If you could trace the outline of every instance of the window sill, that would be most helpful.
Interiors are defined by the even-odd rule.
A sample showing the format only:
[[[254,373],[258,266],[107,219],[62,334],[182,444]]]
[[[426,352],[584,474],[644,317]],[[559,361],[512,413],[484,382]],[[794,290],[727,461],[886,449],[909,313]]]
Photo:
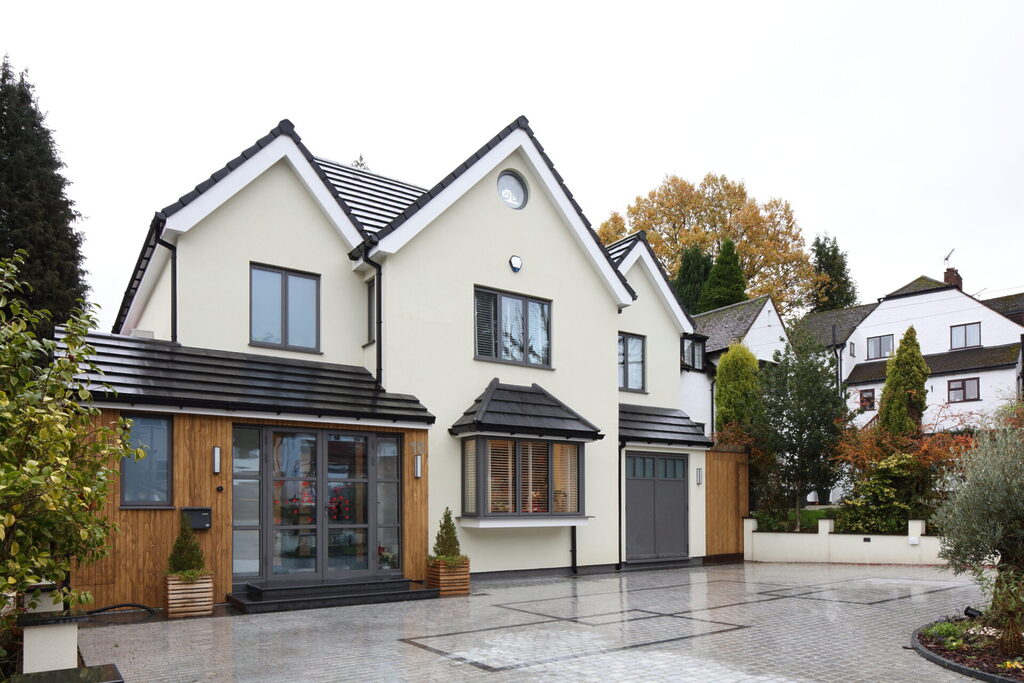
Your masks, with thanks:
[[[647,395],[650,393],[648,391],[641,389],[632,389],[623,387],[619,387],[619,391],[622,392]]]
[[[545,516],[529,517],[520,516],[498,517],[468,517],[464,516],[458,518],[460,526],[467,528],[533,528],[556,527],[573,527],[586,526],[591,518],[586,516],[570,517]]]
[[[978,398],[976,399],[968,399],[960,400],[956,401],[952,400],[947,401],[947,404],[951,404],[970,403],[982,401],[984,399]]]
[[[120,505],[119,510],[176,510],[177,506],[157,505]]]
[[[978,345],[968,346],[954,347],[950,347],[950,351],[970,350],[983,348],[983,345]]]
[[[515,366],[532,369],[551,371],[555,371],[555,368],[549,365],[531,364],[517,361],[486,357],[474,356],[474,360],[484,362]]]
[[[324,355],[321,350],[307,347],[298,347],[250,341],[248,345],[254,348],[259,348],[295,352],[304,353],[312,355]]]

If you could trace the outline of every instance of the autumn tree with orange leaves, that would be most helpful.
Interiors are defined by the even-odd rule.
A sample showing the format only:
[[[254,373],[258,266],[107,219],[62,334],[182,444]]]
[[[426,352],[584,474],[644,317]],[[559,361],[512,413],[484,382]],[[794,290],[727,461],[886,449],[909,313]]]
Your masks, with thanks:
[[[598,233],[604,243],[609,244],[637,230],[645,230],[648,241],[669,272],[677,273],[682,252],[691,245],[697,245],[708,253],[715,253],[724,238],[735,242],[746,283],[748,297],[770,294],[784,316],[811,299],[826,276],[816,271],[805,248],[804,238],[788,201],[773,198],[762,204],[748,194],[744,183],[732,181],[723,175],[708,174],[698,186],[674,175],[666,177],[660,186],[636,199],[627,209],[625,218],[616,211],[600,226]]]

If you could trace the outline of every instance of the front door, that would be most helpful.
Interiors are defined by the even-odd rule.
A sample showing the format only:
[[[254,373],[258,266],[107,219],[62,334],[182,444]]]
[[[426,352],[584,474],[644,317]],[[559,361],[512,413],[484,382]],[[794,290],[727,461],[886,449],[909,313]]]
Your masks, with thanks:
[[[264,500],[268,503],[265,515],[262,577],[273,582],[303,583],[370,578],[380,575],[392,575],[400,571],[400,442],[397,436],[318,430],[268,429],[264,438],[266,483]]]
[[[627,523],[626,556],[631,561],[681,559],[688,557],[688,514],[687,459],[685,455],[627,452],[626,457],[626,517]]]

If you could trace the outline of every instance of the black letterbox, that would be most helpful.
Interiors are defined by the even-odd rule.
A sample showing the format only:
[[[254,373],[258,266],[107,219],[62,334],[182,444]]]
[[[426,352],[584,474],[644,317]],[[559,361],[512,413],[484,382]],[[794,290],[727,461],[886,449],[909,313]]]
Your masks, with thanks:
[[[211,528],[211,508],[207,507],[181,507],[182,512],[187,515],[192,528],[195,529],[207,529]]]

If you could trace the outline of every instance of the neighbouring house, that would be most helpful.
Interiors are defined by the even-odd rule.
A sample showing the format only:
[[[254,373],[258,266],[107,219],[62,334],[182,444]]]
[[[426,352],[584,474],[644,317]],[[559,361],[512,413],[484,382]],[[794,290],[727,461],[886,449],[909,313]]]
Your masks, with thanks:
[[[749,300],[711,310],[694,316],[698,333],[706,337],[706,351],[708,359],[714,366],[732,343],[743,343],[760,362],[771,362],[776,351],[782,352],[788,340],[788,334],[776,307],[770,296],[763,295]]]
[[[886,359],[893,354],[907,328],[915,326],[922,353],[931,373],[927,382],[928,402],[924,423],[932,429],[954,428],[983,418],[1004,402],[1016,399],[1020,394],[1022,361],[1021,344],[1024,327],[1020,321],[1024,311],[1024,294],[989,300],[978,300],[962,291],[962,278],[956,269],[949,268],[942,282],[922,275],[874,303],[837,310],[808,314],[803,321],[822,343],[833,349],[838,356],[840,376],[850,389],[850,407],[864,411],[855,420],[862,426],[876,417],[885,377]]]
[[[200,536],[219,598],[249,611],[352,602],[357,589],[395,599],[407,597],[408,581],[423,580],[429,541],[445,506],[452,509],[474,572],[551,569],[608,570],[643,561],[697,561],[709,554],[742,552],[708,533],[709,510],[726,510],[728,534],[741,539],[743,465],[709,449],[710,381],[694,322],[678,303],[645,238],[606,251],[523,117],[510,124],[429,190],[315,157],[287,120],[153,219],[111,334],[92,336],[108,389],[95,394],[104,418],[132,417],[132,441],[150,454],[140,462],[125,462],[108,510],[120,527],[110,557],[76,574],[74,583],[97,594],[98,603],[159,603],[164,564],[182,507],[210,521]]]

